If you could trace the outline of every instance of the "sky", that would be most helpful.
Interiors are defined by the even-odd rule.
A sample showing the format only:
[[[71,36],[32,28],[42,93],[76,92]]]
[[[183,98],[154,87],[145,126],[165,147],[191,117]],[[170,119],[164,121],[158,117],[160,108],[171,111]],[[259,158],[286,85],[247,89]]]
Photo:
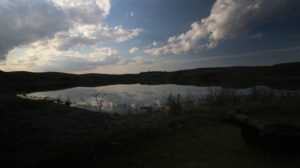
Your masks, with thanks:
[[[248,66],[273,65],[273,64],[300,61],[300,0],[294,0],[148,0],[0,0],[0,69],[4,71],[24,71],[43,72],[50,71],[74,73],[104,73],[113,74],[136,73],[150,71],[171,71],[207,67]]]

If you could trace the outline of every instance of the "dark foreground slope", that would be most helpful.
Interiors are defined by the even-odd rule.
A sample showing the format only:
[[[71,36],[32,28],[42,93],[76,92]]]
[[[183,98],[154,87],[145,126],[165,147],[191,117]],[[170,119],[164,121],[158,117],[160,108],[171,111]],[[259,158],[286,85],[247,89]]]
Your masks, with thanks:
[[[145,168],[155,167],[172,168],[223,167],[237,168],[244,167],[248,168],[283,167],[300,168],[300,153],[284,153],[276,149],[268,151],[250,146],[244,141],[239,128],[221,122],[233,107],[240,106],[242,110],[251,116],[264,119],[299,125],[300,117],[299,94],[276,95],[253,89],[249,96],[238,96],[224,90],[216,94],[208,95],[206,99],[196,101],[174,97],[169,97],[164,104],[164,108],[160,111],[133,115],[110,115],[70,107],[66,104],[56,104],[51,101],[36,101],[19,98],[15,96],[16,93],[64,88],[76,86],[92,86],[125,83],[161,84],[166,83],[201,85],[205,86],[220,85],[230,87],[249,87],[256,83],[278,88],[299,89],[299,63],[294,63],[263,67],[246,67],[210,68],[171,72],[150,72],[132,75],[110,75],[92,74],[80,75],[57,73],[0,72],[0,167],[61,168],[106,168],[130,168],[134,167]]]
[[[36,101],[4,96],[0,95],[0,167],[7,168],[17,168],[21,167],[36,168],[137,168],[183,168],[214,167],[227,168],[300,168],[300,153],[283,152],[276,149],[269,151],[253,146],[244,140],[240,129],[223,122],[226,117],[227,112],[237,105],[241,106],[242,111],[253,117],[269,120],[299,125],[300,117],[299,95],[281,95],[277,98],[272,92],[268,94],[258,90],[252,92],[248,97],[237,96],[225,91],[209,96],[203,100],[179,99],[175,96],[167,99],[164,107],[161,111],[130,115],[111,115],[72,108],[62,104],[55,104],[50,101]],[[282,143],[281,147],[287,144]]]
[[[271,66],[247,67],[232,67],[210,68],[203,68],[188,70],[184,70],[172,72],[161,72],[157,71],[153,72],[144,72],[137,74],[111,75],[107,74],[80,74],[82,75],[50,72],[42,73],[20,72],[4,72],[0,71],[0,81],[1,79],[0,87],[4,93],[6,91],[13,92],[23,92],[58,89],[79,86],[97,86],[115,84],[133,84],[137,83],[146,84],[181,84],[188,85],[211,86],[222,86],[232,88],[241,88],[250,87],[254,85],[265,85],[273,88],[292,89],[300,89],[300,62],[295,63],[278,64]]]

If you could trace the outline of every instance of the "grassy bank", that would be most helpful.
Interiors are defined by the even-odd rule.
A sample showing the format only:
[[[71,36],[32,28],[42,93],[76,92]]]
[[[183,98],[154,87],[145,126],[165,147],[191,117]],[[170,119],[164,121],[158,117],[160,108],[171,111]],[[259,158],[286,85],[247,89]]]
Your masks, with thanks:
[[[249,115],[264,119],[299,125],[300,121],[300,94],[270,91],[254,88],[249,95],[238,95],[232,90],[225,89],[219,90],[212,90],[205,98],[185,97],[178,95],[169,95],[165,103],[165,107],[162,111],[145,113],[136,115],[114,116],[72,108],[59,104],[54,104],[50,101],[31,101],[7,96],[1,97],[2,106],[1,119],[1,158],[0,163],[1,167],[85,167],[89,168],[98,167],[140,167],[247,167],[300,167],[300,156],[281,153],[274,153],[247,146],[242,137],[238,128],[222,122],[227,116],[228,112],[238,106]]]

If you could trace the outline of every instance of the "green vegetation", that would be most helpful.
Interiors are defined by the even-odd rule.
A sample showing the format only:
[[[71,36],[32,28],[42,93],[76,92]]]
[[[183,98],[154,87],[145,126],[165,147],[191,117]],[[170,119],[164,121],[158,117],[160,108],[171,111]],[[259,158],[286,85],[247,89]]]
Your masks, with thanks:
[[[300,94],[293,92],[277,92],[253,87],[249,95],[237,95],[234,90],[227,89],[213,90],[205,97],[201,98],[185,97],[170,94],[166,100],[164,110],[157,112],[150,112],[141,114],[115,115],[111,116],[106,114],[95,113],[59,104],[55,104],[51,101],[33,101],[10,97],[1,97],[6,103],[2,105],[1,132],[5,137],[1,138],[0,144],[1,152],[0,167],[61,167],[80,168],[107,167],[111,168],[118,167],[137,167],[141,168],[146,167],[237,167],[253,168],[300,167],[300,155],[295,155],[272,153],[256,148],[249,147],[244,141],[239,128],[220,122],[227,117],[228,111],[240,106],[243,111],[250,115],[264,119],[295,124],[299,124],[300,118]]]

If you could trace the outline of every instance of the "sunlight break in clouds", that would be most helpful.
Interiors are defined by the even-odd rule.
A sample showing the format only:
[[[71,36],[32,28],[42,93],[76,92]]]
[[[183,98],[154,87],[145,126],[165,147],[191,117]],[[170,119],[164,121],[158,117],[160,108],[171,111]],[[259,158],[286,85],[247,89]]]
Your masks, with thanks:
[[[91,62],[99,62],[93,65],[107,64],[106,57],[110,56],[102,52],[109,50],[97,49],[96,45],[115,42],[118,43],[129,40],[139,35],[142,30],[138,29],[126,30],[121,26],[109,27],[104,24],[104,19],[109,15],[111,7],[110,0],[13,0],[9,1],[5,0],[0,2],[0,33],[1,37],[0,46],[0,60],[5,60],[8,53],[12,50],[19,47],[29,47],[28,53],[35,51],[38,53],[34,59],[31,54],[27,54],[24,58],[17,60],[20,66],[36,63],[37,65],[44,64],[47,68],[46,62],[57,62],[61,61],[66,64],[68,61],[70,65],[77,61],[88,62],[88,64],[83,64],[82,67],[90,68]],[[75,49],[79,47],[93,47],[92,49],[95,54],[93,56],[84,54],[80,56],[78,52],[71,51],[71,49]],[[108,62],[115,62],[114,57]],[[53,61],[54,59],[58,61]]]
[[[255,26],[271,19],[275,19],[280,16],[285,9],[290,6],[294,3],[299,3],[292,0],[221,0],[217,0],[213,6],[210,15],[206,18],[196,22],[192,23],[190,30],[178,36],[174,36],[169,38],[166,45],[159,47],[145,50],[145,53],[153,55],[170,54],[196,53],[203,49],[209,49],[213,48],[217,46],[219,41],[221,40],[233,38],[244,33],[248,32],[251,28]]]
[[[110,48],[95,48],[92,52],[84,54],[78,52],[72,51],[59,51],[46,47],[40,47],[36,48],[32,47],[27,52],[25,56],[16,60],[15,64],[9,66],[14,66],[14,68],[22,70],[22,68],[30,69],[34,71],[58,71],[62,72],[67,71],[73,71],[71,72],[81,71],[89,69],[94,69],[99,66],[115,64],[119,62],[120,58],[117,51]],[[41,59],[40,55],[44,55]]]

